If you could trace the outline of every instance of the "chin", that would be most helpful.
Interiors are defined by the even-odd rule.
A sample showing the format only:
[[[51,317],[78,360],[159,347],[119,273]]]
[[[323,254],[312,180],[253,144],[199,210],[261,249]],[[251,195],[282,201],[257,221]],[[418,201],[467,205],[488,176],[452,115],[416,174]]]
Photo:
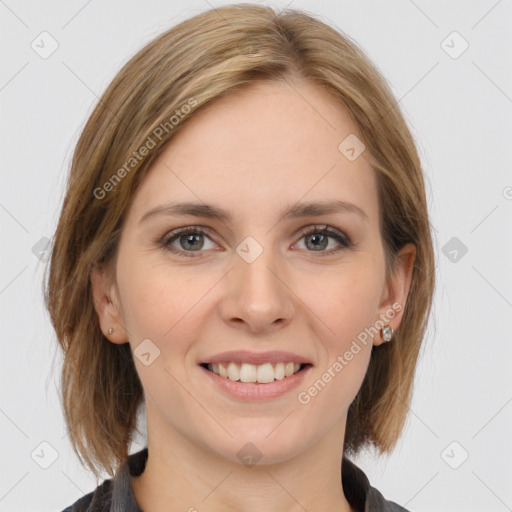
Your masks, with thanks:
[[[281,463],[294,458],[304,449],[304,429],[300,435],[293,436],[285,429],[280,429],[274,420],[268,424],[272,427],[262,430],[261,425],[251,434],[246,433],[232,438],[226,436],[224,440],[223,446],[216,445],[217,447],[210,446],[217,455],[225,458],[233,462],[251,467],[256,464],[259,466],[264,465],[269,465]]]

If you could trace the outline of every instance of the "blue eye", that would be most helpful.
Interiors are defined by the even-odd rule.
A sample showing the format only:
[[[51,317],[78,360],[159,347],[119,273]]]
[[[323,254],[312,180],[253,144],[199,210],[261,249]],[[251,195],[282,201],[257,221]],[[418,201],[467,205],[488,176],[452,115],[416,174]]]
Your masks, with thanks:
[[[199,227],[190,226],[192,227],[182,228],[172,231],[163,238],[161,243],[164,248],[176,254],[183,255],[187,257],[194,257],[195,255],[189,253],[194,252],[200,252],[204,245],[203,237],[209,238],[206,230]],[[177,240],[182,248],[178,248],[172,245]]]
[[[208,230],[198,226],[189,226],[191,227],[180,228],[167,233],[162,239],[158,241],[159,245],[170,252],[186,257],[196,257],[195,253],[202,253],[205,245],[204,238],[209,239],[212,245],[211,249],[217,247],[211,240]],[[332,254],[341,250],[350,248],[353,245],[349,237],[338,230],[328,226],[320,227],[314,226],[301,233],[300,240],[310,237],[311,243],[306,243],[307,248],[313,248],[310,252],[315,252],[322,256]],[[322,250],[329,246],[329,239],[334,239],[339,246],[327,251]],[[180,247],[174,246],[174,242],[178,242]]]
[[[327,247],[329,243],[329,238],[336,240],[336,242],[342,246],[328,251],[319,251],[315,250],[311,252],[320,252],[322,256],[325,254],[330,254],[338,251],[342,248],[350,248],[352,244],[349,238],[341,232],[328,226],[321,228],[315,226],[302,233],[301,238],[306,238],[311,237],[310,239],[312,242],[311,247],[323,249]]]

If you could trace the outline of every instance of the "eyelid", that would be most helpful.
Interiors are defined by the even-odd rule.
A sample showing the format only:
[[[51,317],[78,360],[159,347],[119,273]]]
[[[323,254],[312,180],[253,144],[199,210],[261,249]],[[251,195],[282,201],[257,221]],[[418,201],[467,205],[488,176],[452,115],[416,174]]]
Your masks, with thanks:
[[[303,229],[299,233],[301,238],[308,235],[317,233],[321,234],[326,233],[329,237],[337,239],[337,241],[348,248],[353,245],[351,238],[344,232],[327,224],[319,225],[316,224]],[[327,253],[334,251],[325,251]]]
[[[183,235],[190,233],[198,233],[206,236],[215,243],[211,235],[211,229],[204,226],[192,225],[174,229],[168,232],[162,237],[158,238],[156,242],[164,249],[178,255],[183,255],[186,257],[197,257],[193,254],[196,252],[200,254],[205,251],[185,251],[181,249],[177,249],[171,246],[171,241],[173,242]]]
[[[297,243],[303,238],[311,234],[326,234],[329,238],[333,238],[339,243],[340,247],[326,251],[307,251],[305,252],[316,253],[321,257],[336,254],[344,249],[349,249],[355,245],[350,238],[345,232],[326,224],[314,224],[300,229],[294,236],[299,237],[293,245]],[[206,252],[201,250],[197,251],[186,251],[171,246],[171,242],[173,242],[181,236],[189,233],[194,234],[199,234],[207,236],[212,242],[216,244],[211,234],[213,230],[209,227],[197,225],[191,225],[174,229],[167,232],[163,237],[159,237],[156,241],[158,245],[172,253],[186,257],[200,257],[201,253]]]

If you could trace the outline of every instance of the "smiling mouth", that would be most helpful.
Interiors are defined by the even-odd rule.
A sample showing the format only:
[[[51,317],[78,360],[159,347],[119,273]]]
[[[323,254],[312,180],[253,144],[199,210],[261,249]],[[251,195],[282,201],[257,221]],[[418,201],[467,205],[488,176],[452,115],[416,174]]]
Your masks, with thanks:
[[[229,362],[216,364],[203,363],[199,365],[222,378],[245,383],[252,383],[265,384],[288,378],[299,373],[312,366],[311,364],[287,363],[289,364],[279,363],[268,363],[261,365],[255,365],[244,363],[240,364]]]

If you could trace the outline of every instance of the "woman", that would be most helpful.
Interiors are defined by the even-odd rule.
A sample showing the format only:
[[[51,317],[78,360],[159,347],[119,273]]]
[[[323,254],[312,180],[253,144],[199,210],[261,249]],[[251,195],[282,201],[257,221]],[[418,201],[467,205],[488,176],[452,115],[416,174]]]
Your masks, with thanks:
[[[428,319],[434,287],[434,261],[421,166],[413,140],[387,84],[360,49],[334,29],[304,12],[289,10],[280,14],[264,6],[241,4],[214,9],[182,22],[147,45],[120,70],[90,117],[76,146],[66,195],[53,244],[46,295],[47,306],[65,356],[62,377],[63,406],[73,449],[98,478],[104,469],[111,477],[65,511],[255,510],[277,511],[404,511],[402,507],[384,498],[348,456],[371,444],[383,453],[393,450],[405,422],[418,355]],[[145,406],[148,447],[129,456],[139,407]]]

